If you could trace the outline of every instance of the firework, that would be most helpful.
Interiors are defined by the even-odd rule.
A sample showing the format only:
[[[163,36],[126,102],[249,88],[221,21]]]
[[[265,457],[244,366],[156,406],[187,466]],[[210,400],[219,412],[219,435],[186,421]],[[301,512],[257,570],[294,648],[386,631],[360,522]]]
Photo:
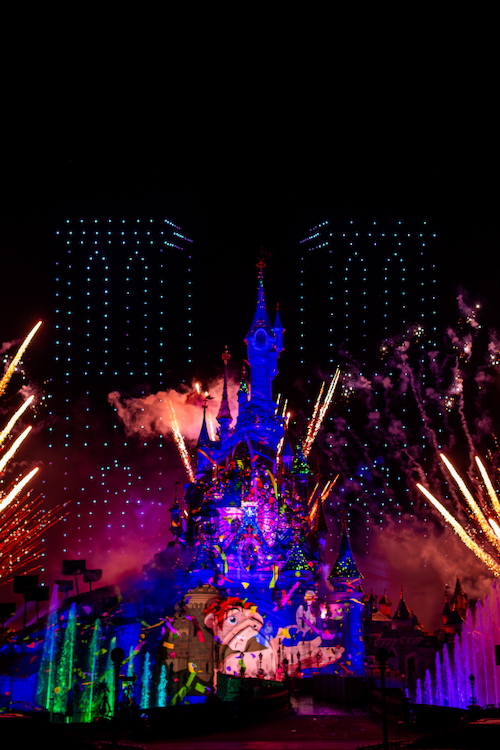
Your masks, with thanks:
[[[448,469],[458,486],[472,513],[478,527],[486,537],[489,543],[493,545],[500,552],[500,546],[496,535],[492,532],[487,520],[464,482],[454,467],[444,454],[440,454],[441,459]]]
[[[15,370],[28,346],[43,322],[39,321],[33,328],[27,336],[6,370],[0,381],[0,397],[4,392]]]
[[[484,500],[482,510],[467,486],[453,465],[444,454],[440,454],[441,459],[447,468],[461,492],[465,501],[464,507],[468,514],[471,528],[467,531],[452,514],[421,484],[417,484],[418,488],[441,514],[454,530],[466,546],[473,551],[476,555],[496,576],[500,574],[500,565],[485,548],[488,544],[500,556],[500,505],[497,494],[481,460],[476,455],[475,459],[488,494],[491,504],[489,508]],[[475,481],[475,487],[478,497],[481,497],[482,491],[479,483]]]
[[[303,448],[306,458],[309,454],[311,449],[333,397],[337,385],[340,377],[340,369],[337,368],[323,401],[321,401],[324,391],[325,383],[323,382],[317,399],[315,405],[312,416],[309,422],[306,437],[303,443]]]
[[[43,555],[43,548],[41,544],[41,536],[51,527],[65,516],[64,510],[67,504],[57,506],[49,510],[44,510],[42,497],[31,498],[25,497],[14,499],[11,503],[2,513],[0,520],[0,584],[3,585],[11,581],[14,574],[23,567],[25,573],[31,572],[39,567],[38,561]]]
[[[480,459],[476,455],[475,460],[477,465],[480,471],[483,481],[485,485],[492,504],[494,510],[498,518],[500,519],[500,503],[498,499],[497,495],[493,487],[490,479]]]
[[[44,509],[41,496],[32,499],[28,494],[23,496],[23,491],[40,469],[36,467],[20,478],[4,492],[0,492],[0,584],[8,583],[16,572],[23,568],[25,572],[31,572],[39,567],[38,560],[43,556],[43,548],[41,544],[41,537],[49,528],[63,517],[63,511],[66,505],[61,505],[49,510]],[[28,346],[42,323],[38,323],[28,335],[7,368],[0,382],[0,396],[4,393],[10,379]],[[33,427],[28,426],[12,443],[0,458],[0,473],[6,472],[9,463]],[[34,401],[34,397],[30,396],[9,420],[0,434],[0,446],[9,437],[14,426]]]
[[[500,565],[480,546],[469,535],[461,525],[437,499],[421,484],[417,482],[417,487],[422,493],[442,515],[462,541],[490,570],[496,577],[500,577]]]
[[[4,429],[0,433],[0,447],[10,433],[13,427],[21,416],[32,403],[34,399],[34,395],[31,395],[16,412],[11,418],[8,422]]]
[[[338,478],[340,474],[337,474],[335,478],[327,482],[312,506],[308,516],[310,526],[312,526],[315,517],[318,512],[320,507],[327,498]],[[309,498],[308,503],[310,507],[313,502],[314,496],[319,486],[319,481],[315,486]]]
[[[13,456],[24,440],[30,432],[33,427],[29,426],[16,438],[11,447],[5,453],[0,460],[0,474],[3,472],[6,466],[9,461]]]
[[[4,510],[20,493],[26,485],[34,476],[40,468],[36,467],[32,470],[14,485],[14,486],[10,491],[0,502],[0,512]]]
[[[173,436],[175,441],[182,461],[186,470],[190,482],[194,482],[195,478],[191,463],[190,457],[186,446],[184,438],[180,430],[174,408],[170,400],[167,401],[171,419],[171,427]]]

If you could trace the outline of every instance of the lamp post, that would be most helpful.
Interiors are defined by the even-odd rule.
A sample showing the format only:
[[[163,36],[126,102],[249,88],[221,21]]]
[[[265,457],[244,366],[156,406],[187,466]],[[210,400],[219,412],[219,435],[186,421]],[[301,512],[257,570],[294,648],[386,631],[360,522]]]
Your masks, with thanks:
[[[376,649],[375,658],[379,665],[381,681],[382,717],[383,750],[389,750],[388,732],[387,715],[386,694],[385,671],[389,657],[389,653],[387,649],[383,647]]]
[[[471,687],[471,706],[476,706],[477,704],[475,696],[475,678],[474,674],[470,673],[469,679]]]
[[[407,722],[406,721],[406,681],[405,683],[406,677],[406,673],[405,671],[401,671],[402,686],[403,692],[403,699],[402,703],[403,707],[403,723]]]

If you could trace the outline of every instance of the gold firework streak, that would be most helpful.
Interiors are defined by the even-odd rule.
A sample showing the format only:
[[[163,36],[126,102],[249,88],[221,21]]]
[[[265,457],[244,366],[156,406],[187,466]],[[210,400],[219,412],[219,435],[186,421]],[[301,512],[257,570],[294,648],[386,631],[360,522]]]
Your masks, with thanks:
[[[27,336],[16,354],[12,360],[0,381],[0,397],[3,393],[23,355],[31,341],[42,324],[40,320],[33,328]]]
[[[313,412],[313,414],[309,423],[306,437],[303,444],[304,453],[306,457],[309,455],[312,446],[321,426],[327,411],[330,405],[337,385],[340,377],[340,370],[338,367],[329,386],[326,396],[321,404],[321,399],[323,395],[325,383],[322,384]]]
[[[444,454],[440,454],[441,459],[445,464],[457,484],[474,516],[480,529],[487,539],[490,544],[498,551],[500,551],[500,542],[493,532],[484,515],[464,482],[454,467]]]
[[[496,577],[500,577],[500,565],[472,539],[461,525],[435,497],[421,484],[417,483],[417,487],[420,491],[432,504],[441,514],[450,525],[461,540],[489,569]]]
[[[0,474],[1,474],[8,462],[12,457],[32,429],[32,426],[28,426],[18,437],[14,442],[7,452],[4,454],[0,460]]]
[[[34,396],[32,394],[23,404],[13,416],[9,421],[5,427],[0,433],[0,446],[2,445],[6,438],[9,434],[12,428],[28,407],[34,400]]]
[[[185,467],[190,482],[195,482],[195,477],[192,468],[189,454],[182,434],[181,434],[174,408],[170,400],[166,400],[170,411],[171,419],[171,429],[182,461]]]
[[[0,512],[4,510],[15,498],[22,490],[25,486],[33,477],[38,471],[40,467],[36,467],[18,482],[10,492],[8,495],[3,498],[0,502]]]

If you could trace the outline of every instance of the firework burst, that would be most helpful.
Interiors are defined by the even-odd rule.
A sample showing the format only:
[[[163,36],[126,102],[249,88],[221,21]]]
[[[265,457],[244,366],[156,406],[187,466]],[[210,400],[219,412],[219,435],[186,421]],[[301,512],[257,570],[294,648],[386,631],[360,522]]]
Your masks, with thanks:
[[[452,514],[445,507],[429,490],[420,483],[416,485],[419,490],[439,512],[466,546],[483,562],[496,577],[500,577],[500,503],[497,494],[482,462],[478,456],[474,457],[481,478],[486,489],[486,494],[478,478],[471,477],[477,499],[473,495],[465,482],[451,462],[443,453],[439,455],[461,493],[458,497],[461,502],[458,510],[464,512],[469,520],[465,526]]]
[[[49,510],[44,509],[41,496],[34,498],[22,494],[25,488],[38,472],[39,468],[35,467],[23,476],[17,476],[15,480],[0,488],[0,584],[8,583],[19,569],[31,571],[39,567],[39,560],[43,555],[44,551],[41,543],[43,534],[62,517],[64,506],[58,506]],[[5,474],[12,466],[11,462],[33,427],[27,426],[15,439],[11,439],[13,430],[22,416],[33,403],[34,397],[30,396],[15,413],[0,432],[0,445],[7,443],[0,458],[0,477],[3,483]],[[7,368],[0,382],[0,395],[3,394],[25,351],[42,323],[38,323],[28,335]]]

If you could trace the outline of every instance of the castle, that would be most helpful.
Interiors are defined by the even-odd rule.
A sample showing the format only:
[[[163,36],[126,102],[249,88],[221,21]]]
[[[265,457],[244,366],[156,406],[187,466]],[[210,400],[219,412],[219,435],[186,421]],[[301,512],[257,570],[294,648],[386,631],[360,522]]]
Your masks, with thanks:
[[[379,603],[361,592],[362,577],[355,562],[344,521],[336,563],[329,569],[325,566],[324,549],[327,530],[322,504],[329,491],[320,491],[308,461],[303,435],[295,438],[273,397],[273,384],[283,346],[284,329],[278,311],[272,324],[265,304],[263,264],[259,263],[256,311],[245,339],[249,372],[243,369],[237,395],[238,414],[231,413],[228,392],[228,350],[223,353],[224,379],[216,436],[209,434],[205,401],[203,421],[196,446],[196,468],[182,498],[176,497],[170,510],[173,541],[144,567],[144,575],[133,591],[119,593],[114,587],[105,587],[64,600],[62,608],[52,607],[49,615],[7,640],[0,650],[0,660],[9,665],[0,676],[0,688],[11,702],[24,701],[81,722],[109,714],[115,687],[110,653],[118,645],[126,656],[122,671],[131,679],[125,686],[132,701],[143,708],[204,701],[216,691],[222,697],[231,696],[231,686],[248,677],[274,682],[321,673],[360,677],[365,674],[365,643],[371,652],[377,646],[387,646],[395,669],[406,670],[426,637],[401,596],[395,615],[390,615],[391,603],[384,594]],[[454,634],[465,616],[466,597],[458,586],[453,601],[445,606],[443,632]],[[442,641],[423,645],[435,650],[442,646]]]

